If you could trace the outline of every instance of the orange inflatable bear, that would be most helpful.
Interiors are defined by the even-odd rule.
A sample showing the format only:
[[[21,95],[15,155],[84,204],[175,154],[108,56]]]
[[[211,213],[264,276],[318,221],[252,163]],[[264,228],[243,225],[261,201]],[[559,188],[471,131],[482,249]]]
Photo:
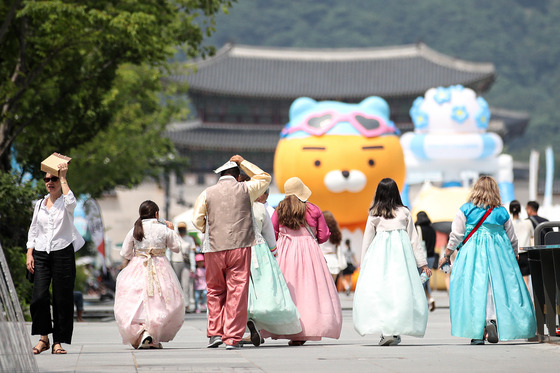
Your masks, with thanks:
[[[288,178],[298,176],[312,191],[311,202],[316,204],[323,210],[328,210],[332,212],[341,226],[352,230],[359,228],[363,230],[367,217],[367,212],[378,183],[382,178],[392,177],[402,189],[405,177],[405,166],[403,152],[397,135],[398,131],[389,118],[389,107],[386,101],[379,97],[368,97],[358,104],[349,104],[332,101],[324,101],[318,102],[310,98],[304,97],[295,100],[290,109],[290,121],[281,132],[281,138],[276,149],[274,164],[274,176],[278,187],[283,193],[283,185]]]

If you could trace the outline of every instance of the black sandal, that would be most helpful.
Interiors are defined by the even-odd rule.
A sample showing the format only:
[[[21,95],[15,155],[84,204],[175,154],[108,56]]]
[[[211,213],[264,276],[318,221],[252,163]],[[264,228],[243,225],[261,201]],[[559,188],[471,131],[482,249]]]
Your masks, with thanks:
[[[288,343],[289,346],[302,346],[304,345],[306,341],[294,340],[290,340]]]
[[[67,354],[67,351],[63,349],[60,343],[53,342],[52,350],[51,353],[54,354]],[[59,348],[55,349],[56,344],[57,346],[58,344]]]
[[[43,343],[43,347],[40,349],[36,348],[38,347],[33,347],[33,352],[35,355],[39,354],[44,351],[48,350],[50,348],[50,344],[49,340],[45,341],[42,338],[41,340],[40,338],[39,343]]]

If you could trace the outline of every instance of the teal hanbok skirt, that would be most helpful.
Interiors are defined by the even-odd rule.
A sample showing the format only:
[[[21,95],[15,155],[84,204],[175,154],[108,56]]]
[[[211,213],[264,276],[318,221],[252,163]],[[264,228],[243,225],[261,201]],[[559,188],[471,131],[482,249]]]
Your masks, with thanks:
[[[455,336],[476,339],[482,339],[487,321],[486,312],[488,282],[491,281],[493,298],[495,306],[497,327],[500,340],[524,339],[533,337],[536,332],[536,322],[534,308],[528,290],[520,272],[516,258],[509,239],[502,225],[483,224],[459,251],[452,269],[449,294],[450,300],[451,334]],[[468,231],[473,227],[467,225]]]
[[[276,259],[269,250],[268,245],[264,243],[252,246],[251,273],[251,277],[249,286],[248,317],[254,320],[258,329],[267,331],[274,334],[295,334],[302,331],[301,325],[299,320],[300,316],[298,311],[292,299],[285,280]]]

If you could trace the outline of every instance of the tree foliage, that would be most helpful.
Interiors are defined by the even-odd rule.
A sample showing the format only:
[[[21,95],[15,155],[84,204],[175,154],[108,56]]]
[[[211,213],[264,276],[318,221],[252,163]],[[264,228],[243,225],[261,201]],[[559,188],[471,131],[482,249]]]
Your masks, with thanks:
[[[171,1],[129,0],[35,1],[15,0],[0,2],[2,22],[0,29],[0,45],[2,52],[0,63],[0,99],[2,106],[0,117],[0,170],[9,171],[11,150],[16,148],[18,161],[25,170],[37,175],[40,161],[53,151],[70,154],[78,147],[86,144],[115,123],[116,109],[124,109],[110,97],[118,94],[115,90],[115,83],[129,84],[121,67],[126,64],[156,70],[156,74],[166,74],[169,60],[179,45],[188,57],[209,53],[213,49],[202,45],[202,40],[214,30],[214,15],[230,6],[231,0],[177,0]],[[137,86],[137,91],[129,91],[141,95],[146,91],[160,88],[149,81],[154,75],[142,80],[149,86]],[[146,119],[138,118],[146,127],[153,123],[154,119],[150,113]]]
[[[158,177],[162,172],[177,163],[185,165],[187,161],[176,157],[172,142],[161,134],[169,122],[185,114],[186,103],[182,99],[182,92],[170,82],[163,82],[161,70],[157,69],[126,64],[117,71],[113,87],[105,96],[103,104],[114,114],[107,129],[99,132],[87,142],[75,148],[72,153],[76,160],[71,163],[72,168],[69,177],[72,181],[72,188],[75,193],[87,193],[94,197],[119,186],[131,187],[140,183],[145,176]]]

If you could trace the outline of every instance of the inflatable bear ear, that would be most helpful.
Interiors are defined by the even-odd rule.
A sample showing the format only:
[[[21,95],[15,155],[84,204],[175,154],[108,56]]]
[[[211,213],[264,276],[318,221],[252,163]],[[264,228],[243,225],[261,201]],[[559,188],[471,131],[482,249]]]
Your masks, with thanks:
[[[373,109],[377,113],[386,118],[389,118],[390,114],[390,109],[388,104],[383,98],[376,96],[370,96],[363,100],[359,105],[360,107],[367,108],[370,113]]]
[[[300,114],[308,110],[318,104],[317,103],[316,101],[308,97],[301,97],[294,100],[294,101],[290,107],[289,115],[290,119],[297,117]]]

